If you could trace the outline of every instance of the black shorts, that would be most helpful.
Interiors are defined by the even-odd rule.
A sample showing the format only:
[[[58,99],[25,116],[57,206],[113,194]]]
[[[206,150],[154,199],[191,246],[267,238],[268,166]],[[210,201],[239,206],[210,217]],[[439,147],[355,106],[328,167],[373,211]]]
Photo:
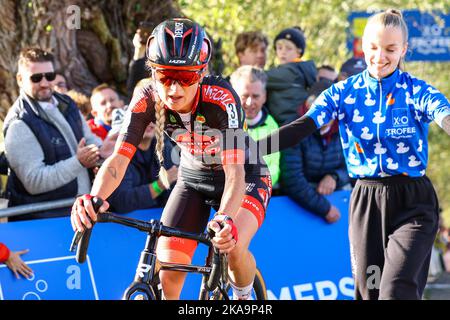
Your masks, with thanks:
[[[164,225],[181,229],[189,232],[200,233],[205,230],[210,214],[211,206],[206,202],[211,200],[219,205],[224,190],[225,176],[223,171],[214,171],[208,172],[192,170],[180,167],[180,176],[174,188],[171,193],[163,212],[161,220]],[[260,227],[265,217],[265,213],[272,191],[271,175],[251,175],[247,174],[245,178],[246,186],[246,191],[241,206],[254,214]],[[169,249],[181,251],[186,253],[192,257],[196,247],[196,242],[192,240],[173,238],[164,245],[165,249]]]

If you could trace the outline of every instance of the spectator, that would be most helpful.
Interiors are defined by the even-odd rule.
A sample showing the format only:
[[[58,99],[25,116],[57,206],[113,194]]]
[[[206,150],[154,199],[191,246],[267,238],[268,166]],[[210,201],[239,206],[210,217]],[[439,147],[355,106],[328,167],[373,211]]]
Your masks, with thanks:
[[[264,106],[266,99],[266,92],[265,88],[267,80],[267,76],[262,69],[248,65],[239,67],[231,76],[230,81],[233,87],[240,98],[242,107],[246,115],[246,122],[248,126],[248,133],[253,140],[258,140],[268,135],[273,131],[278,129],[278,125]],[[263,157],[266,162],[269,169],[274,187],[278,182],[280,171],[279,167],[280,153],[277,152]]]
[[[238,35],[235,41],[235,51],[239,61],[239,66],[247,65],[256,66],[263,69],[266,63],[268,40],[266,36],[260,31],[250,31],[238,34]]]
[[[167,200],[169,193],[164,186],[158,177],[160,167],[159,160],[156,155],[156,142],[153,122],[146,127],[142,141],[138,146],[137,150],[128,167],[124,177],[120,185],[113,193],[108,200],[111,206],[111,210],[120,213],[126,213],[136,210],[163,206]],[[165,166],[167,170],[170,185],[176,181],[178,170],[171,160],[172,144],[167,140],[164,145],[164,152]],[[114,117],[114,125],[111,134],[114,134],[121,125],[123,120],[120,116],[123,112],[115,112]]]
[[[137,83],[141,80],[150,77],[150,74],[145,64],[146,59],[145,54],[146,43],[148,38],[150,35],[153,28],[151,24],[145,21],[140,23],[138,28],[133,38],[134,52],[133,58],[130,62],[129,66],[129,70],[127,82],[127,88],[128,100],[130,100],[134,89]]]
[[[344,63],[341,67],[341,69],[338,76],[338,81],[340,81],[344,80],[365,70],[367,66],[365,61],[364,58],[359,58],[353,57],[344,62]]]
[[[54,81],[52,81],[53,92],[54,91],[63,94],[67,94],[68,90],[69,90],[68,87],[67,82],[65,78],[62,73],[56,73],[56,76]]]
[[[326,81],[335,82],[338,77],[338,75],[333,67],[328,65],[323,65],[319,67],[317,71],[317,81],[325,80]]]
[[[302,31],[296,27],[292,28],[286,29],[279,33],[275,39],[274,43],[277,57],[280,63],[280,66],[270,69],[267,73],[268,77],[267,90],[268,95],[267,106],[271,114],[280,125],[297,115],[297,110],[299,106],[303,104],[308,95],[307,90],[315,83],[317,73],[315,65],[313,61],[300,61],[305,52],[306,44],[305,38]]]
[[[5,263],[9,269],[13,272],[17,279],[20,279],[19,273],[26,278],[32,277],[33,273],[32,269],[20,258],[20,256],[30,251],[28,249],[16,252],[11,251],[2,243],[0,243],[0,263]]]
[[[76,104],[83,116],[86,121],[91,119],[93,118],[91,113],[92,109],[89,97],[78,91],[74,90],[71,90],[67,92],[67,94]]]
[[[339,137],[337,122],[332,121],[293,147],[285,150],[281,152],[281,186],[286,194],[293,200],[301,206],[312,213],[321,217],[329,223],[336,222],[340,217],[339,210],[324,197],[339,189],[349,188],[350,179],[348,175]],[[306,112],[312,104],[317,96],[332,84],[328,81],[319,81],[309,91],[309,96],[305,104],[305,108],[302,113]]]
[[[95,134],[103,140],[104,140],[108,133],[111,128],[111,118],[113,110],[119,108],[123,108],[124,104],[115,90],[115,89],[107,84],[102,84],[93,89],[92,94],[90,99],[92,108],[91,114],[92,114],[94,118],[89,120],[88,124],[94,134]]]
[[[11,173],[8,177],[7,190],[10,196],[10,206],[74,197],[78,194],[89,192],[91,183],[88,169],[95,167],[100,156],[99,147],[102,141],[94,136],[84,120],[80,112],[71,98],[53,91],[51,83],[55,78],[53,56],[49,53],[39,48],[26,48],[21,51],[18,64],[17,82],[20,88],[20,95],[9,110],[4,122],[5,150]],[[59,209],[55,212],[44,212],[28,214],[9,218],[10,221],[66,215],[71,211]]]

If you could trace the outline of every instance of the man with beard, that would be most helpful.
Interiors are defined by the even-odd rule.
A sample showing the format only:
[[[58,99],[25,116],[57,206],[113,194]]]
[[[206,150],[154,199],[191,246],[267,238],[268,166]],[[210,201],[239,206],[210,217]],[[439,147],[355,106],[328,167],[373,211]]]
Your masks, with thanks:
[[[54,63],[52,54],[41,49],[32,47],[23,49],[20,54],[18,65],[17,81],[20,88],[20,95],[10,109],[4,122],[5,149],[10,169],[7,188],[11,206],[68,198],[90,191],[91,183],[89,169],[94,168],[100,158],[100,150],[101,140],[92,133],[74,102],[70,97],[53,91],[51,81],[55,80]],[[43,212],[28,214],[13,218],[9,220],[20,220],[68,215],[68,210],[59,209],[54,212]]]

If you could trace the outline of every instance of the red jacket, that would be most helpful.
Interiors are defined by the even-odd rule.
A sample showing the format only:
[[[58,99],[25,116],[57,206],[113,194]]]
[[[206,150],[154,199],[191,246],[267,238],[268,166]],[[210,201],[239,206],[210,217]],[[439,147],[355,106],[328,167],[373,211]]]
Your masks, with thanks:
[[[103,140],[105,139],[110,129],[110,127],[101,123],[97,123],[94,118],[87,121],[87,122],[92,132]]]
[[[0,263],[3,263],[7,261],[10,255],[10,250],[2,243],[0,243]]]

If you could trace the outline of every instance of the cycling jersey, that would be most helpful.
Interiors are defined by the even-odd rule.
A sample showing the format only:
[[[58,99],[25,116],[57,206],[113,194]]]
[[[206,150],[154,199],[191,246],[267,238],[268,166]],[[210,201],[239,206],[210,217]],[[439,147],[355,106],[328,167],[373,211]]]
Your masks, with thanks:
[[[414,177],[424,176],[427,165],[428,155],[428,143],[427,139],[429,122],[434,121],[442,127],[442,121],[450,112],[450,106],[448,100],[437,90],[423,81],[397,69],[392,75],[379,81],[371,77],[366,69],[361,73],[335,84],[321,94],[306,115],[313,120],[318,128],[332,120],[338,118],[342,145],[350,177],[356,178],[369,177],[375,178],[396,175],[404,175]]]
[[[190,122],[183,119],[177,112],[165,107],[165,133],[181,148],[181,159],[180,166],[191,169],[205,171],[222,169],[222,163],[245,163],[246,173],[258,174],[266,174],[260,170],[266,167],[264,161],[257,157],[256,144],[248,135],[245,129],[245,115],[240,105],[240,100],[228,82],[219,77],[206,76],[200,85],[190,117]],[[150,85],[143,88],[133,96],[119,137],[120,145],[118,152],[131,158],[141,140],[146,126],[151,122],[156,122],[155,107],[155,93]],[[219,144],[215,144],[218,138]],[[188,123],[188,128],[184,127]]]
[[[164,111],[165,117],[165,133],[181,148],[180,174],[164,209],[161,219],[164,225],[195,233],[201,232],[205,229],[210,213],[210,207],[206,202],[211,199],[220,204],[225,184],[225,176],[221,165],[233,163],[244,164],[245,170],[245,193],[240,206],[255,216],[259,228],[263,222],[272,190],[270,174],[264,161],[258,157],[256,144],[248,135],[245,129],[245,115],[240,105],[240,100],[228,82],[218,77],[205,77],[199,87],[189,119],[189,113],[180,114],[166,107]],[[116,152],[131,158],[142,138],[145,129],[150,122],[156,123],[156,94],[150,86],[143,88],[134,95],[122,127]],[[159,241],[158,248],[180,251],[192,257],[197,245],[196,241],[174,237],[168,238],[162,237]]]

